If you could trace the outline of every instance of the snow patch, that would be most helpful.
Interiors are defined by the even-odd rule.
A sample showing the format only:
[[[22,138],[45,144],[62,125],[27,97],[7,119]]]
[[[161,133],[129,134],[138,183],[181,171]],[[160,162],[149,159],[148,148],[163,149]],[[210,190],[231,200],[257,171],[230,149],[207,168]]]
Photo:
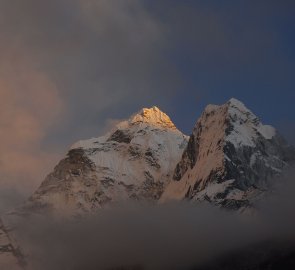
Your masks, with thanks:
[[[215,182],[211,183],[203,190],[199,192],[198,192],[196,196],[194,196],[194,199],[198,200],[200,199],[204,199],[205,196],[207,196],[211,199],[214,199],[216,195],[220,193],[224,193],[226,190],[228,188],[233,184],[235,180],[233,179],[219,183]]]
[[[256,130],[266,139],[271,139],[276,135],[276,131],[275,128],[269,125],[260,125],[258,129]]]
[[[257,139],[259,134],[266,139],[271,139],[276,133],[275,129],[271,126],[267,125],[263,125],[260,121],[258,117],[247,108],[246,108],[244,104],[236,99],[232,98],[228,103],[228,116],[232,129],[229,135],[227,136],[226,141],[233,143],[235,147],[248,146],[255,147]]]
[[[243,104],[245,103],[243,103],[237,99],[233,98],[231,98],[228,102],[228,104],[232,107],[234,107],[242,112],[249,112],[249,109]]]

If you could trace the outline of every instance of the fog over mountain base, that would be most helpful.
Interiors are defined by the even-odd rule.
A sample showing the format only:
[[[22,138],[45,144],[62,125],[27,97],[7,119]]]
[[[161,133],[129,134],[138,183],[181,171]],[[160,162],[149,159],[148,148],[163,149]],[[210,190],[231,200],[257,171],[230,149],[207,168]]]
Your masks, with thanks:
[[[254,255],[257,247],[256,257],[251,257],[254,261],[269,260],[269,251],[264,246],[270,249],[270,245],[265,243],[282,243],[285,248],[294,247],[295,233],[295,215],[293,207],[295,202],[294,194],[295,186],[293,168],[280,179],[275,179],[276,187],[275,191],[256,206],[256,213],[246,214],[239,214],[233,211],[222,210],[205,203],[197,205],[187,202],[152,205],[133,203],[114,205],[110,208],[101,210],[94,214],[82,219],[68,219],[49,216],[34,216],[28,219],[22,219],[17,225],[16,234],[23,252],[25,252],[29,262],[28,269],[63,270],[122,269],[119,267],[126,267],[126,269],[193,269],[201,269],[202,265],[213,264],[221,258],[226,258],[230,254],[236,254],[230,260],[238,259],[248,247]],[[280,253],[270,255],[273,260]],[[245,260],[241,263],[249,263],[249,260]],[[211,269],[224,269],[222,268],[207,268]],[[250,269],[261,269],[259,268],[246,268]]]
[[[189,138],[178,130],[169,117],[157,107],[145,108],[125,121],[119,123],[104,136],[76,142],[70,149],[68,153],[44,180],[36,191],[22,204],[9,214],[4,215],[0,224],[0,269],[31,270],[154,269],[275,269],[276,264],[291,269],[294,262],[295,218],[293,197],[295,189],[293,164],[295,160],[295,151],[272,126],[265,125],[241,102],[234,98],[222,105],[208,105],[197,122]],[[19,200],[18,196],[6,196],[5,206],[12,206]]]

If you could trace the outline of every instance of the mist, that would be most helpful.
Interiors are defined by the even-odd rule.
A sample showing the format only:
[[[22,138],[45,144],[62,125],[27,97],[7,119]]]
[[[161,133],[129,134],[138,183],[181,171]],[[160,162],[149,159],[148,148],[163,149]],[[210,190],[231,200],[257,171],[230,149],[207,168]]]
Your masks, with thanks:
[[[274,181],[276,187],[273,192],[269,193],[255,206],[256,210],[249,213],[239,213],[221,209],[205,203],[199,204],[194,204],[190,202],[183,202],[154,205],[136,202],[122,204],[99,210],[95,214],[80,218],[68,219],[54,216],[35,216],[28,219],[24,219],[17,225],[16,234],[22,249],[26,254],[30,269],[59,270],[118,269],[118,267],[139,267],[133,269],[190,269],[210,262],[244,248],[269,241],[285,241],[294,243],[295,237],[295,226],[294,199],[295,186],[293,169]]]

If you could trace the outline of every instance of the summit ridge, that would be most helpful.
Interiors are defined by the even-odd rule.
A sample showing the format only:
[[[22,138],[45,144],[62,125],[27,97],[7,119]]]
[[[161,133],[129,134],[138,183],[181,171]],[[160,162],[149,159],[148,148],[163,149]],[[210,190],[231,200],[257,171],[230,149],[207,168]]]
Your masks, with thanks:
[[[141,109],[138,113],[132,116],[128,121],[132,124],[145,123],[166,128],[176,129],[176,128],[174,124],[171,120],[169,116],[163,112],[162,112],[158,107],[154,106],[150,108],[145,108]]]

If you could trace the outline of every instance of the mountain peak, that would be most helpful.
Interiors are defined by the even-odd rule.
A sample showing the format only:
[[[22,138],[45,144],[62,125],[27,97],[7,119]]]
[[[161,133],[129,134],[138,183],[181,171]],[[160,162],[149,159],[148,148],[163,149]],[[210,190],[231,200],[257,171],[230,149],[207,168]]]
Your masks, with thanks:
[[[229,118],[231,122],[231,128],[232,130],[229,135],[227,139],[236,145],[244,144],[246,145],[253,146],[255,145],[254,141],[257,136],[261,136],[268,140],[275,136],[276,130],[271,126],[262,124],[259,118],[240,101],[236,99],[232,98],[227,102]]]
[[[207,105],[204,111],[206,113],[212,113],[221,108],[222,107],[226,107],[228,108],[228,112],[230,113],[235,111],[236,112],[238,111],[242,113],[254,114],[244,105],[244,103],[239,100],[235,98],[230,98],[226,103],[222,105],[218,105],[212,104]]]
[[[154,106],[150,108],[144,108],[140,110],[137,114],[133,115],[129,121],[132,124],[143,123],[147,123],[153,125],[162,127],[167,128],[176,129],[176,128],[174,124],[171,120],[169,116],[163,112],[162,112],[158,107]]]
[[[227,207],[239,208],[248,205],[252,195],[257,194],[262,190],[266,188],[270,178],[280,173],[287,165],[288,156],[295,156],[288,146],[283,143],[283,141],[272,126],[262,124],[258,117],[248,109],[238,100],[233,98],[223,105],[208,105],[203,113],[197,122],[181,160],[175,168],[173,179],[167,187],[161,198],[161,201],[172,199],[180,199],[204,200]]]
[[[37,205],[42,205],[43,209],[53,209],[63,214],[87,211],[103,207],[108,204],[122,200],[158,200],[173,174],[176,165],[180,159],[189,138],[176,129],[170,118],[157,107],[144,108],[128,120],[121,122],[104,136],[79,141],[73,145],[65,158],[56,166],[54,170],[45,180],[26,205],[27,209],[39,209]]]
[[[241,107],[245,107],[244,103],[239,100],[235,98],[231,98],[227,103],[231,105],[232,106]]]
[[[254,118],[258,119],[256,115],[249,109],[245,106],[245,104],[237,99],[233,98],[232,98],[225,104],[227,105],[229,109],[229,113],[239,113],[237,112],[248,115],[248,117],[251,116],[250,118]]]

